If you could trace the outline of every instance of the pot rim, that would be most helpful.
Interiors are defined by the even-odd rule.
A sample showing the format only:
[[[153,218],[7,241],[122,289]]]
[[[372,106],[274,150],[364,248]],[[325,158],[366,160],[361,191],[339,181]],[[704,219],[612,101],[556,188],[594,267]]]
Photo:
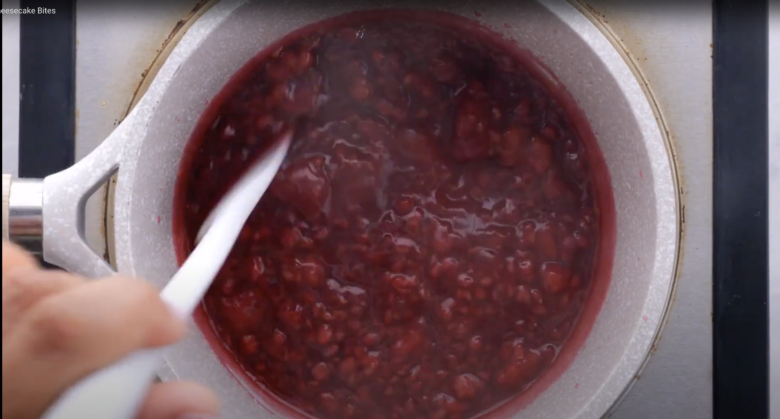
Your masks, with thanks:
[[[575,7],[563,0],[537,0],[540,4],[574,30],[589,47],[596,51],[629,102],[640,126],[652,166],[658,213],[657,220],[675,220],[666,226],[663,237],[657,239],[654,269],[656,273],[651,282],[647,300],[655,298],[654,310],[639,324],[612,374],[607,377],[599,391],[603,396],[589,399],[576,417],[601,417],[615,407],[628,391],[649,358],[651,351],[660,335],[674,286],[679,248],[680,217],[677,179],[672,158],[672,146],[663,134],[658,121],[645,93],[627,64],[606,37]],[[163,65],[147,91],[129,115],[105,143],[119,150],[117,183],[114,203],[116,260],[119,272],[136,274],[130,221],[136,170],[142,144],[149,139],[146,133],[160,102],[178,70],[201,45],[203,41],[235,12],[252,0],[222,0],[199,18],[186,33]],[[175,379],[177,376],[167,361],[160,375],[166,379]],[[671,178],[672,183],[660,181]]]

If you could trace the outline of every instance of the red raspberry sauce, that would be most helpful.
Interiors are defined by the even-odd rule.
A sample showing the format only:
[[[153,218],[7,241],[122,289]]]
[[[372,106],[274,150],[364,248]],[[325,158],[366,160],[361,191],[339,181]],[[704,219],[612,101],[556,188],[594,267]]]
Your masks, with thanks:
[[[247,374],[272,393],[296,407],[322,418],[472,418],[522,393],[550,367],[578,321],[592,286],[602,230],[590,161],[599,150],[587,150],[579,125],[523,60],[504,46],[427,19],[404,19],[390,12],[385,19],[335,20],[299,31],[249,63],[211,104],[194,133],[180,170],[175,208],[176,239],[180,260],[185,259],[200,225],[229,186],[270,141],[288,126],[295,126],[295,140],[279,174],[245,226],[229,258],[203,302],[214,331]]]

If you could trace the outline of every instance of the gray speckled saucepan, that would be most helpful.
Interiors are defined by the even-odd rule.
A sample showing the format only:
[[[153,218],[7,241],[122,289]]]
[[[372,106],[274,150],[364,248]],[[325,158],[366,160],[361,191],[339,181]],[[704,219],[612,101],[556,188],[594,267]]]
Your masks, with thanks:
[[[352,0],[333,2],[249,2],[245,0],[222,0],[202,16],[185,34],[136,108],[96,150],[73,167],[44,179],[44,258],[71,271],[95,277],[111,274],[113,270],[84,243],[80,209],[91,192],[114,172],[118,173],[114,212],[117,265],[120,273],[147,278],[162,287],[177,269],[171,232],[173,187],[183,148],[206,105],[242,65],[271,42],[299,27],[349,11],[381,7],[437,9],[468,17],[512,40],[542,61],[571,95],[589,120],[609,170],[615,203],[617,234],[611,281],[591,329],[568,364],[533,399],[520,404],[511,402],[495,413],[497,417],[534,419],[599,418],[607,414],[626,392],[645,363],[660,332],[674,283],[680,223],[676,177],[668,143],[658,125],[654,111],[631,69],[604,35],[572,5],[562,0],[531,2],[421,1],[387,0],[380,6]],[[207,340],[214,334],[205,328],[172,349],[160,374],[163,379],[192,379],[210,385],[225,401],[224,417],[235,419],[301,417],[296,412],[256,388],[245,376],[221,362]]]

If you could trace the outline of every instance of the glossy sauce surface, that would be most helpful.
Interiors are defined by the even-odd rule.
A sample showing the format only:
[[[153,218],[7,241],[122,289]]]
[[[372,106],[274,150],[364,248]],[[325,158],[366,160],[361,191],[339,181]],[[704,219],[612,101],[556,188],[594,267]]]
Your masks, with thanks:
[[[252,65],[251,71],[233,85],[191,140],[196,145],[181,167],[176,211],[187,245],[220,197],[268,142],[292,124],[297,137],[277,178],[252,215],[203,304],[217,334],[249,376],[292,405],[321,418],[471,418],[522,392],[551,365],[578,319],[590,289],[599,240],[599,216],[584,148],[569,118],[546,89],[513,54],[487,42],[435,24],[393,20],[320,28],[293,40]]]

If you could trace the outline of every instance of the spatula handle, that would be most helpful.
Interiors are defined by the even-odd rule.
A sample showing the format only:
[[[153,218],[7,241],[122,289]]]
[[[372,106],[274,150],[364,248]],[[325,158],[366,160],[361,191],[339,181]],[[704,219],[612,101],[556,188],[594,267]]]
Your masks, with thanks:
[[[283,161],[292,138],[292,132],[287,132],[270,149],[271,156],[254,163],[247,173],[231,188],[215,210],[214,222],[205,228],[202,240],[162,291],[161,299],[182,318],[189,317],[200,301],[227,258],[247,219],[274,178]],[[92,374],[69,389],[44,415],[42,419],[131,419],[135,417],[152,382],[157,368],[163,357],[163,349],[137,351],[114,364]]]
[[[156,371],[163,358],[164,349],[149,349],[135,352],[116,363],[93,373],[65,392],[49,409],[41,419],[131,419],[135,418],[154,379]]]

